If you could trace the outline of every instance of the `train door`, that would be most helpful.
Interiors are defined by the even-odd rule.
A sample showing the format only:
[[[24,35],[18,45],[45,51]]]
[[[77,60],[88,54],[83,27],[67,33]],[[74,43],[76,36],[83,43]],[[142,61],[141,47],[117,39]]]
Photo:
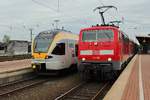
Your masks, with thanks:
[[[75,44],[75,61],[77,65],[78,62],[78,44]]]
[[[66,43],[64,42],[62,43],[56,43],[56,47],[54,49],[52,53],[54,59],[52,59],[58,61],[56,62],[61,62],[57,64],[60,65],[61,65],[62,69],[65,67],[66,67],[67,58],[66,55]]]
[[[67,66],[70,67],[73,63],[74,65],[75,60],[74,59],[75,55],[75,51],[74,48],[75,50],[74,41],[72,40],[68,40],[68,41],[67,45],[68,43],[67,47],[67,51],[66,55],[67,59]]]
[[[123,40],[122,33],[120,31],[118,37],[119,35],[118,39],[119,37],[119,43],[118,41],[119,45],[118,51],[119,49],[120,51],[119,53],[121,61],[123,60],[123,53],[124,55],[123,47]]]
[[[127,60],[129,56],[129,40],[126,34],[123,33],[122,35],[123,47],[122,45],[123,51],[123,60],[124,62],[127,61]]]
[[[78,41],[71,41],[73,42],[69,44],[69,48],[71,49],[72,59],[71,57],[72,61],[71,63],[73,64],[77,64],[78,60],[77,56],[78,54],[77,55],[78,49],[78,45],[75,43]]]
[[[68,53],[70,53],[70,56],[69,56],[71,60],[71,64],[72,64],[76,61],[74,60],[75,54],[75,49],[74,42],[73,41],[69,41],[68,44],[68,49],[69,49]]]

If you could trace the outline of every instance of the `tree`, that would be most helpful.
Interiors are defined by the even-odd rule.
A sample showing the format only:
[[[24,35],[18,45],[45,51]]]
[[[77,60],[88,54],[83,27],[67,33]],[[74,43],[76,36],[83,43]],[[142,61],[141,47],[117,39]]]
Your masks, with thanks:
[[[8,43],[10,40],[10,36],[6,35],[4,35],[3,40],[4,43]]]

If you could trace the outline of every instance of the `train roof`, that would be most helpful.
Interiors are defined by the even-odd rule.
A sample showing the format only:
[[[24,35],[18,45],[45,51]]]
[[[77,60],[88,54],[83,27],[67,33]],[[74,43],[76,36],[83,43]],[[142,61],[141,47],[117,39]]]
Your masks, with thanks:
[[[62,32],[67,32],[71,33],[71,32],[66,30],[60,29],[55,29],[51,30],[48,30],[40,32],[36,37],[36,38],[43,37],[54,37],[57,33]]]
[[[150,34],[140,34],[135,37],[141,37],[150,38]]]
[[[150,44],[150,36],[142,35],[140,36],[136,36],[137,39],[141,45],[146,44]]]
[[[41,33],[45,33],[54,34],[59,32],[63,32],[61,31],[66,32],[70,32],[72,31],[68,31],[63,29],[55,29],[51,30],[48,30],[40,32]]]
[[[81,30],[85,30],[96,29],[102,28],[103,29],[119,29],[119,27],[112,25],[98,25],[94,26],[86,28],[81,29]]]

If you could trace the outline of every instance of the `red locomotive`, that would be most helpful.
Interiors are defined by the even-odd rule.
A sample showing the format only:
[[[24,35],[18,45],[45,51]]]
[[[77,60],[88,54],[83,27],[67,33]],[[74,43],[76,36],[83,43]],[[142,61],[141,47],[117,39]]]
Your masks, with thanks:
[[[111,76],[118,71],[119,71],[122,69],[122,65],[128,61],[134,54],[136,50],[135,49],[136,44],[131,40],[129,39],[127,35],[120,30],[119,27],[111,25],[105,25],[105,22],[104,24],[99,26],[95,26],[88,28],[81,29],[79,37],[78,60],[79,60],[78,69],[83,79],[87,79],[93,77],[91,76],[96,76],[96,78],[100,77],[101,78],[107,74],[108,73],[112,73]]]

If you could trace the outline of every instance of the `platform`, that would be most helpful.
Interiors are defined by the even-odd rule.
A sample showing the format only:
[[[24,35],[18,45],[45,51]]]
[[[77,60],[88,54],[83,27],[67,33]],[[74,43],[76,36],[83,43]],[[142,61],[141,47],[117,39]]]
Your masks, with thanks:
[[[18,80],[22,78],[27,76],[28,73],[32,73],[33,71],[32,67],[31,66],[31,59],[26,59],[22,60],[18,60],[8,61],[0,62],[0,84],[1,84],[13,81]]]
[[[14,71],[22,69],[31,67],[31,59],[26,59],[24,60],[18,60],[8,61],[0,62],[0,73],[4,73],[12,71]]]
[[[121,74],[117,80],[109,91],[104,98],[104,100],[150,100],[150,55],[136,55],[130,62],[128,65]]]

